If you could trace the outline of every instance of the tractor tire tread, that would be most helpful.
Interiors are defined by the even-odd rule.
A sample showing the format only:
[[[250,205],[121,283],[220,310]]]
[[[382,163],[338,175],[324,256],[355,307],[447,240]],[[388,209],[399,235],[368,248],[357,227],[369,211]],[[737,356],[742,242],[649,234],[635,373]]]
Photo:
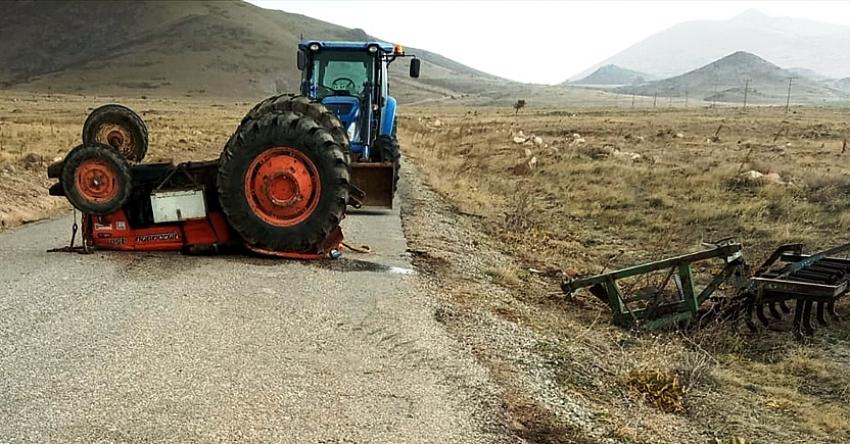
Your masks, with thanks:
[[[296,96],[289,94],[280,94],[261,101],[250,110],[241,121],[240,127],[272,111],[277,112],[283,112],[290,111],[309,116],[328,130],[338,144],[348,153],[350,145],[346,131],[336,115],[319,102],[304,96]]]

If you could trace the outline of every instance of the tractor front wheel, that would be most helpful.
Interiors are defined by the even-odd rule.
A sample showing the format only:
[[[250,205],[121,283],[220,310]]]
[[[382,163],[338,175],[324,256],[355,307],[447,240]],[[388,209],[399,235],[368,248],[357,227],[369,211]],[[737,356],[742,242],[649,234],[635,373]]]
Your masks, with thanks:
[[[373,146],[377,154],[380,161],[385,162],[392,162],[394,167],[393,184],[393,192],[397,191],[398,182],[399,180],[400,158],[400,146],[395,136],[382,135],[377,137]]]
[[[222,153],[218,176],[218,188],[221,204],[230,224],[249,246],[277,251],[300,252],[314,252],[342,220],[349,192],[350,171],[343,147],[338,144],[326,128],[318,123],[310,116],[294,112],[268,112],[243,122]]]
[[[66,196],[73,206],[85,214],[100,216],[110,214],[121,208],[129,197],[131,190],[131,176],[129,163],[119,152],[109,145],[97,144],[79,145],[70,151],[64,160],[61,175],[61,182]]]

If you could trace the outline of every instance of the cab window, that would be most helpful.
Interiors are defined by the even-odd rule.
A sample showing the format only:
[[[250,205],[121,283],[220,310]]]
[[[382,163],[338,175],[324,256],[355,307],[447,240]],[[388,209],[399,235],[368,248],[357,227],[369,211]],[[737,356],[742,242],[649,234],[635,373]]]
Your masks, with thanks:
[[[320,100],[328,96],[336,95],[364,97],[366,82],[373,82],[373,58],[367,53],[356,51],[322,51],[315,55],[313,63],[313,73],[318,89],[318,96]]]

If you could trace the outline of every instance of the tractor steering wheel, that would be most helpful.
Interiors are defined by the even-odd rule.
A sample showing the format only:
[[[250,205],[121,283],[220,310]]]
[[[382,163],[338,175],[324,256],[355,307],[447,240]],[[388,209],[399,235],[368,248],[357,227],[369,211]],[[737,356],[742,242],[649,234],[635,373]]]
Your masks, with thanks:
[[[343,91],[347,92],[351,94],[355,93],[356,85],[354,81],[349,78],[339,77],[333,81],[331,85],[331,89],[339,92]]]

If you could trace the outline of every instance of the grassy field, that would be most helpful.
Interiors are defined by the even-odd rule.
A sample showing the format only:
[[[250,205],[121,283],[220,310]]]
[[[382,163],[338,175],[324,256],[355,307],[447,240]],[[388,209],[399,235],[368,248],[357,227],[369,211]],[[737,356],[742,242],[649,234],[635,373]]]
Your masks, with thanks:
[[[733,236],[742,241],[749,261],[755,264],[782,242],[804,242],[810,249],[828,246],[850,238],[850,154],[844,148],[850,130],[844,109],[795,108],[787,115],[782,108],[659,110],[537,110],[515,114],[511,109],[429,109],[404,117],[400,125],[406,155],[424,172],[424,180],[514,260],[494,260],[480,271],[522,303],[491,305],[486,294],[455,293],[456,307],[486,307],[543,337],[538,353],[552,366],[561,393],[594,411],[608,434],[623,442],[697,442],[711,438],[743,437],[754,442],[850,442],[850,379],[847,375],[849,331],[844,323],[822,330],[806,344],[795,341],[786,322],[752,335],[744,326],[722,324],[694,332],[627,332],[608,325],[608,308],[586,292],[570,303],[557,295],[558,270],[571,275],[584,275],[699,249],[701,242]],[[699,269],[699,278],[704,280],[709,269]]]
[[[527,435],[532,442],[700,442],[737,436],[763,443],[850,442],[850,377],[845,370],[850,362],[850,333],[844,323],[820,330],[812,340],[799,344],[787,330],[788,322],[755,334],[724,324],[693,332],[629,332],[609,325],[607,307],[584,293],[569,303],[558,293],[558,273],[586,274],[699,248],[701,242],[735,235],[743,242],[750,262],[757,262],[777,244],[799,240],[814,249],[846,240],[850,221],[850,166],[843,142],[850,132],[844,109],[797,108],[788,114],[774,108],[665,110],[581,109],[514,110],[490,108],[433,107],[403,114],[399,130],[405,157],[420,172],[419,179],[447,203],[451,223],[469,230],[459,237],[474,247],[495,249],[497,254],[485,254],[461,276],[450,262],[443,265],[447,297],[459,314],[485,309],[511,327],[498,334],[535,340],[519,343],[516,350],[501,348],[511,339],[485,335],[471,316],[452,316],[450,326],[479,353],[506,359],[521,354],[526,365],[491,366],[492,375],[506,391],[506,409],[514,411],[510,399],[541,406],[535,413],[541,433]],[[47,197],[46,165],[80,142],[80,128],[90,108],[117,100],[139,111],[152,131],[148,160],[214,159],[250,104],[223,100],[85,97],[4,93],[0,98],[0,230],[68,209],[64,199]],[[517,382],[539,370],[551,376],[547,389],[591,415],[599,429],[592,433],[565,433],[578,427],[533,390]],[[422,232],[418,243],[456,248],[459,260],[468,255],[447,232]],[[425,198],[411,203],[422,213],[437,213],[436,203]]]

